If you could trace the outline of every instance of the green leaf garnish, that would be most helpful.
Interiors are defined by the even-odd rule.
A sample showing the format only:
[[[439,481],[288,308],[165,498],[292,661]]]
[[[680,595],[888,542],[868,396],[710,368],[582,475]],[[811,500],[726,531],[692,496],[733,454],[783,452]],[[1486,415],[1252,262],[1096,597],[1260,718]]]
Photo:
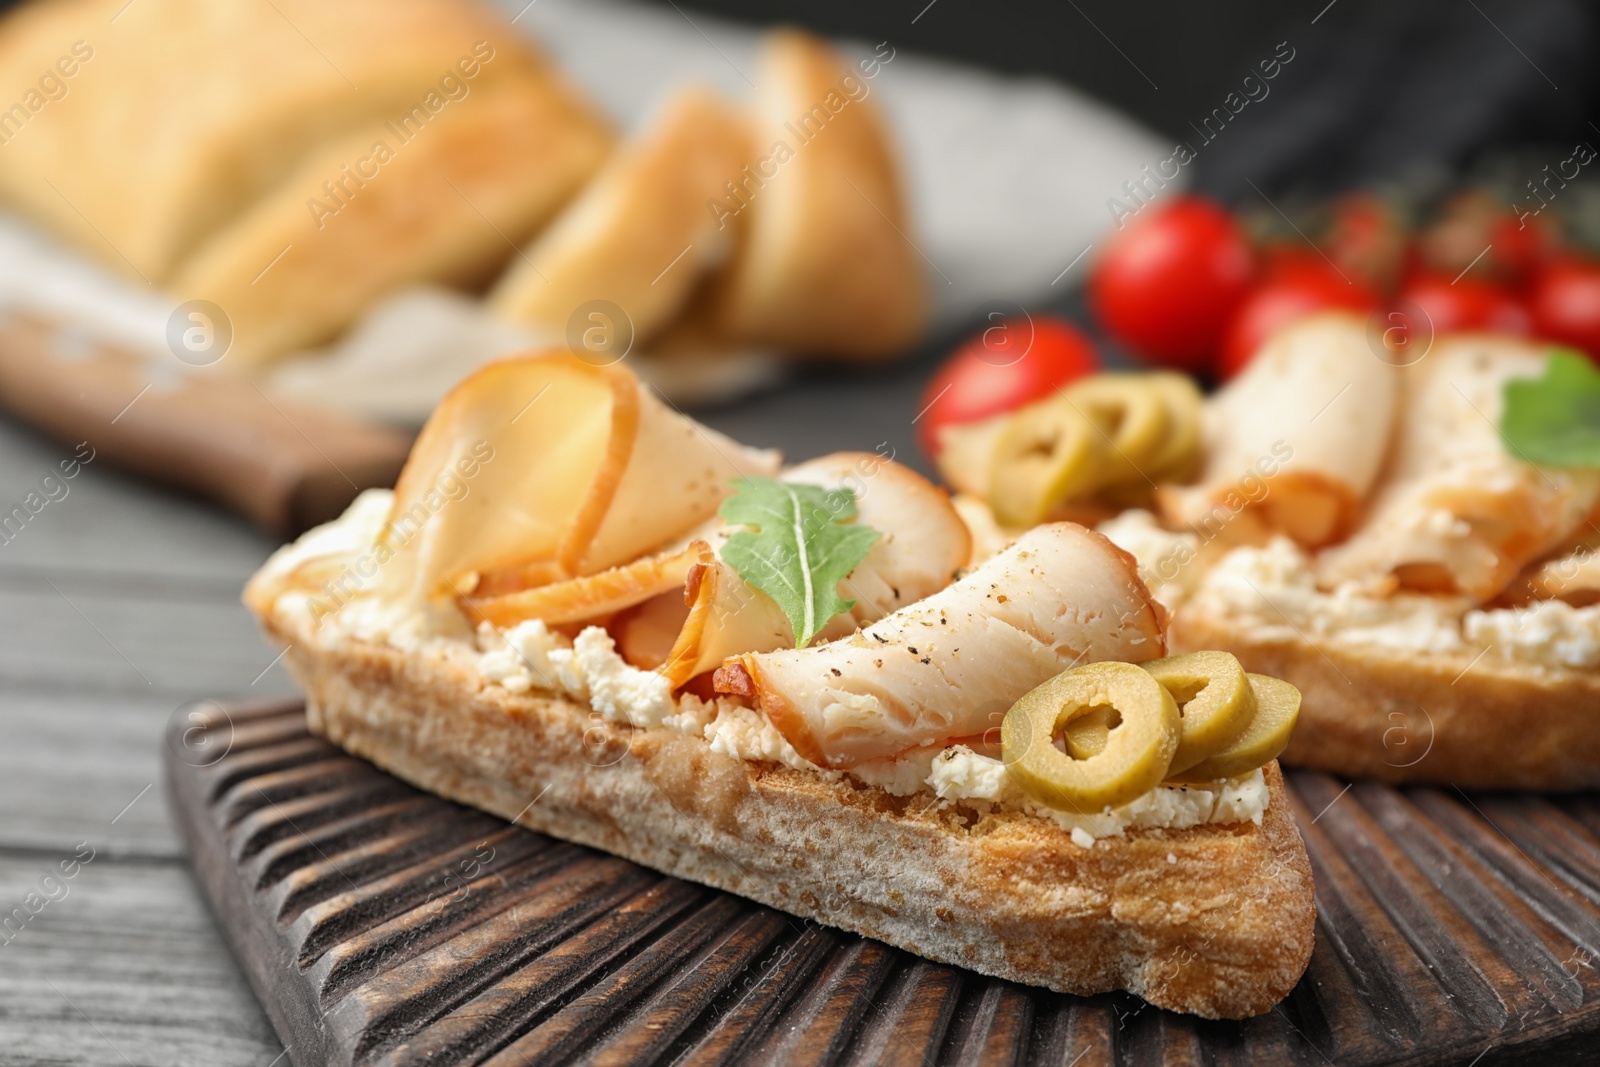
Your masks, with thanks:
[[[741,477],[730,482],[736,492],[722,503],[718,514],[730,523],[755,527],[732,534],[720,554],[745,582],[772,598],[791,621],[797,648],[805,647],[834,616],[850,610],[856,602],[840,598],[836,586],[863,560],[882,534],[867,526],[842,524],[856,516],[855,493],[847,488],[828,489],[765,477]]]
[[[1553,467],[1600,467],[1600,371],[1586,356],[1569,348],[1552,348],[1541,379],[1512,379],[1503,386],[1503,410],[1499,427],[1502,440],[1515,456],[1535,465]]]

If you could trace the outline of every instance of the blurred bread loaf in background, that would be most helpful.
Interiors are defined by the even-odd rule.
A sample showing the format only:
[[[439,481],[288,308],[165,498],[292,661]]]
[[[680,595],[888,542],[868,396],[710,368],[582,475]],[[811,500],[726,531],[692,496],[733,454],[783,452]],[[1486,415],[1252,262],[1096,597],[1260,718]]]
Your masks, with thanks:
[[[264,4],[170,0],[35,0],[6,15],[0,27],[0,74],[10,84],[30,84],[81,41],[83,57],[64,97],[8,133],[0,191],[8,201],[138,282],[163,284],[175,276],[190,253],[259,199],[280,187],[318,147],[368,126],[431,116],[505,79],[543,85],[556,76],[525,38],[478,4],[431,0],[325,3],[314,0],[278,0]],[[343,178],[337,169],[325,177],[336,184]]]
[[[706,270],[725,261],[732,249],[732,231],[720,226],[708,206],[739,173],[750,157],[751,142],[742,114],[708,90],[689,87],[670,100],[647,130],[620,148],[578,198],[507,271],[490,296],[491,307],[507,318],[560,333],[580,306],[592,300],[608,300],[628,312],[636,340],[645,340],[678,315]]]
[[[750,349],[873,360],[905,350],[926,319],[924,285],[887,129],[860,76],[826,44],[792,30],[770,35],[751,101],[725,100],[704,89],[682,88],[614,152],[610,123],[505,18],[472,0],[234,3],[164,0],[33,0],[0,19],[0,78],[43,89],[0,117],[0,201],[141,286],[215,304],[231,321],[232,343],[221,369],[244,373],[338,339],[382,298],[419,283],[491,291],[488,309],[535,335],[562,339],[582,307],[600,300],[626,321],[629,337],[690,359]]]
[[[892,356],[917,339],[928,312],[921,264],[913,246],[902,183],[885,124],[862,79],[825,43],[797,31],[781,30],[769,35],[757,80],[753,138],[760,156],[734,190],[732,212],[748,233],[728,271],[713,282],[712,319],[726,334],[773,346],[872,358]]]
[[[605,157],[611,142],[602,122],[566,86],[536,77],[505,78],[441,109],[405,141],[393,119],[374,122],[320,145],[282,182],[209,237],[181,267],[170,287],[186,299],[208,299],[227,311],[235,329],[234,365],[250,366],[335,338],[378,298],[407,284],[433,282],[471,287],[482,284],[516,254],[514,241],[537,230],[574,194]]]

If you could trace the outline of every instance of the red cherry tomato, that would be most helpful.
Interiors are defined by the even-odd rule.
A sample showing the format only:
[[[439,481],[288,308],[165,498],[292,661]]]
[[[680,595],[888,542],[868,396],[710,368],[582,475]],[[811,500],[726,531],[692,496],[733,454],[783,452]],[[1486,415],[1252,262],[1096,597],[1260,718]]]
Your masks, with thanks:
[[[1253,254],[1237,221],[1220,207],[1196,197],[1184,196],[1150,207],[1112,238],[1095,264],[1089,283],[1089,299],[1098,319],[1112,336],[1150,362],[1191,370],[1207,369],[1233,312],[1248,291],[1254,271]]]
[[[1334,206],[1332,220],[1324,247],[1329,257],[1347,275],[1385,292],[1391,291],[1403,268],[1407,246],[1407,233],[1398,212],[1388,201],[1373,193],[1357,192],[1341,197]]]
[[[1060,319],[1034,314],[1020,319],[1001,319],[972,337],[938,370],[925,389],[917,422],[920,445],[931,460],[939,451],[938,432],[943,426],[969,422],[1016,409],[1100,368],[1094,345],[1079,331]]]
[[[1267,245],[1260,252],[1261,265],[1256,288],[1271,283],[1302,270],[1317,274],[1330,272],[1329,263],[1318,252],[1303,244],[1278,242]]]
[[[1436,274],[1423,273],[1408,280],[1399,293],[1400,304],[1413,303],[1425,313],[1435,336],[1460,331],[1483,330],[1520,335],[1528,334],[1530,327],[1530,315],[1508,289],[1468,275],[1453,279]]]
[[[1468,189],[1450,198],[1438,216],[1418,237],[1420,257],[1427,267],[1451,280],[1465,273],[1470,277],[1519,285],[1530,279],[1554,251],[1557,241],[1552,227],[1535,214],[1520,215],[1506,208],[1501,201],[1482,190]]]
[[[1366,313],[1377,306],[1378,298],[1370,288],[1354,277],[1344,277],[1325,261],[1295,258],[1283,260],[1242,303],[1228,328],[1219,363],[1219,375],[1225,380],[1241,372],[1273,333],[1308,315],[1329,309],[1343,309]]]
[[[1504,275],[1513,283],[1523,283],[1535,277],[1544,264],[1550,260],[1556,248],[1557,240],[1549,225],[1534,217],[1520,218],[1509,214],[1499,218],[1492,227],[1489,257],[1494,259]]]
[[[1535,336],[1575,346],[1600,362],[1600,264],[1573,256],[1563,256],[1549,263],[1534,279],[1527,298]]]

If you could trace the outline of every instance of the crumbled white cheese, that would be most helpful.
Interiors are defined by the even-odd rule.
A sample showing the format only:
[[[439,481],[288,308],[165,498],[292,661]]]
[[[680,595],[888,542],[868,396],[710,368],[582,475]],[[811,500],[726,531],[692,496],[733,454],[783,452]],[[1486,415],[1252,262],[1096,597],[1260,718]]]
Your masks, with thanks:
[[[369,489],[360,493],[339,518],[308,530],[295,540],[282,546],[272,553],[261,569],[257,580],[263,577],[281,580],[308,562],[328,558],[356,556],[375,543],[387,519],[392,503],[393,491],[386,489]]]
[[[947,749],[933,762],[925,782],[943,800],[965,800],[972,799],[995,800],[1012,797],[1013,787],[1003,762],[982,755],[965,746],[957,745]]]
[[[630,665],[616,652],[613,638],[603,628],[591,626],[582,631],[573,643],[574,665],[587,684],[591,706],[608,720],[640,726],[657,726],[676,709],[671,684],[666,677],[656,671],[644,671]]]
[[[1198,536],[1191,532],[1172,532],[1161,527],[1150,512],[1142,509],[1130,509],[1099,525],[1098,531],[1136,558],[1139,575],[1154,596],[1168,609],[1174,609],[1191,591],[1200,568],[1188,566],[1198,555],[1200,544]]]
[[[1419,595],[1371,596],[1348,582],[1329,592],[1317,588],[1305,553],[1285,537],[1276,537],[1264,547],[1241,547],[1231,550],[1204,577],[1192,600],[1197,610],[1247,621],[1264,631],[1288,639],[1299,637],[1422,652],[1458,652],[1464,647],[1459,621],[1469,602],[1459,598]]]
[[[1051,819],[1069,830],[1095,838],[1118,836],[1130,828],[1163,828],[1178,829],[1212,823],[1260,822],[1270,800],[1263,773],[1259,769],[1241,777],[1205,785],[1181,787],[1159,787],[1122,806],[1086,816],[1057,810],[1033,800],[1011,779],[1001,761],[959,745],[948,748],[933,761],[926,783],[943,800],[1001,804]]]
[[[1306,553],[1281,536],[1261,548],[1243,547],[1232,549],[1205,577],[1192,599],[1196,609],[1250,623],[1268,634],[1356,646],[1375,646],[1414,652],[1472,654],[1487,649],[1486,659],[1574,669],[1600,669],[1600,604],[1578,608],[1554,599],[1519,607],[1474,609],[1467,598],[1404,594],[1381,597],[1368,594],[1349,581],[1327,592],[1316,588]]]
[[[1175,854],[1171,852],[1166,855],[1166,859],[1169,865],[1175,865],[1177,862],[1177,858]]]
[[[658,673],[632,667],[616,651],[612,637],[601,627],[586,627],[570,645],[562,636],[552,633],[541,620],[529,620],[501,633],[488,627],[480,628],[480,645],[488,646],[480,657],[480,671],[487,682],[497,683],[516,693],[536,688],[559,692],[589,704],[607,720],[641,726],[657,726],[678,710],[668,680]]]
[[[719,698],[712,701],[704,701],[690,693],[685,693],[678,698],[677,711],[663,719],[662,726],[695,736],[704,737],[707,726],[716,718],[722,705],[727,704],[732,705],[732,702]]]
[[[773,762],[800,769],[818,769],[802,757],[765,716],[749,708],[730,701],[718,701],[715,718],[703,727],[703,737],[714,751],[738,759]]]
[[[479,671],[487,682],[498,684],[515,693],[522,693],[534,688],[559,693],[584,702],[589,698],[587,683],[575,664],[571,644],[562,635],[552,633],[541,620],[530,620],[505,631],[496,630],[486,624],[479,630],[479,646],[484,650],[479,662]]]
[[[1097,839],[1081,827],[1073,827],[1070,835],[1073,843],[1082,848],[1089,849],[1093,847]]]
[[[361,595],[348,600],[332,614],[324,616],[322,629],[330,642],[338,640],[341,633],[377,643],[386,643],[406,651],[417,650],[438,639],[464,640],[470,638],[470,629],[465,618],[448,598],[420,605],[398,605],[377,596]]]
[[[1523,661],[1577,669],[1594,669],[1600,666],[1600,605],[1575,607],[1559,600],[1538,601],[1523,607],[1468,612],[1462,627],[1468,640],[1487,647],[1489,655],[1505,660]]]
[[[895,796],[908,796],[922,791],[929,786],[933,767],[944,750],[941,746],[925,746],[902,753],[898,756],[862,762],[849,769],[850,776],[866,784],[876,786]]]

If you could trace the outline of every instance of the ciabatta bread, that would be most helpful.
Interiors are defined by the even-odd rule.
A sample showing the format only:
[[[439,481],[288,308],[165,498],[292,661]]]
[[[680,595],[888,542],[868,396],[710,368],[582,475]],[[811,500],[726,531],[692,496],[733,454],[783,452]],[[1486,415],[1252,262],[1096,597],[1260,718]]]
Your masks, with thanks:
[[[1264,769],[1271,799],[1261,824],[1207,825],[1185,830],[1135,830],[1082,847],[1057,823],[1023,813],[937,803],[926,793],[901,798],[851,779],[720,755],[700,738],[674,729],[619,726],[566,698],[487,685],[466,642],[409,654],[385,644],[313,632],[309,620],[275,611],[271,597],[256,588],[248,597],[305,692],[312,730],[419,787],[538,830],[978,972],[1080,995],[1124,988],[1161,1007],[1211,1017],[1242,1017],[1266,1012],[1294,987],[1312,952],[1315,911],[1310,868],[1276,763]]]

